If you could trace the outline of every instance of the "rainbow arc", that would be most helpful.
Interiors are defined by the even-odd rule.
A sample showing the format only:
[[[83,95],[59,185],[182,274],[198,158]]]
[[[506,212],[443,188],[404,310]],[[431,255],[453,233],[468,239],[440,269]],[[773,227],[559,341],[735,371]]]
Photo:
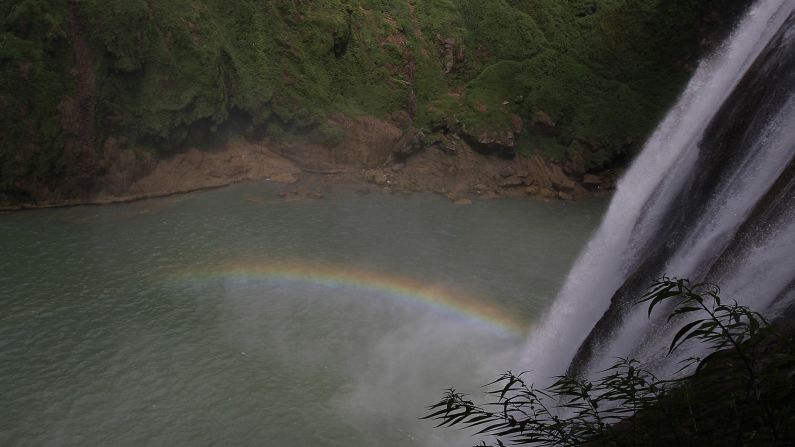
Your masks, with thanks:
[[[290,264],[282,263],[240,262],[225,265],[219,268],[205,271],[194,271],[179,275],[176,279],[188,281],[211,281],[230,280],[309,284],[320,286],[326,288],[353,288],[363,292],[361,296],[379,299],[398,300],[414,303],[489,326],[504,334],[520,336],[526,331],[524,325],[509,313],[483,299],[479,299],[438,286],[424,283],[408,278],[358,268],[351,266],[332,266],[319,264],[299,263]]]

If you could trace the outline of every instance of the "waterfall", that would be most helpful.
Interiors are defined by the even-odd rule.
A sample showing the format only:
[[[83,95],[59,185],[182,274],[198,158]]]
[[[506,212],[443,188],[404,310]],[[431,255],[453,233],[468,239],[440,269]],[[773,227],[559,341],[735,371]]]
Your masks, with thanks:
[[[648,320],[645,308],[632,305],[656,277],[667,275],[720,284],[725,298],[733,298],[771,317],[790,309],[789,301],[795,293],[795,159],[795,3],[791,0],[759,0],[749,9],[723,45],[700,63],[687,87],[620,182],[603,222],[573,267],[561,291],[541,325],[531,332],[522,365],[538,381],[567,371],[578,374],[601,370],[619,356],[630,356],[646,362],[663,375],[671,372],[672,359],[665,359],[665,348],[670,339],[664,320]]]

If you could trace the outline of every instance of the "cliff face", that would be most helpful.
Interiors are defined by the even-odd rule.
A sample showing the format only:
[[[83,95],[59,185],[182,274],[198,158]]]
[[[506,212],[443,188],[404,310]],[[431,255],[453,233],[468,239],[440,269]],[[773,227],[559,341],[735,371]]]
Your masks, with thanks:
[[[42,0],[1,0],[0,9],[0,97],[0,194],[7,200],[32,200],[56,190],[64,197],[77,196],[95,188],[95,179],[108,173],[123,151],[161,158],[190,147],[209,148],[224,144],[232,136],[281,140],[297,138],[331,148],[347,138],[346,117],[370,116],[404,129],[422,129],[423,140],[409,146],[434,144],[443,149],[448,137],[458,136],[476,150],[506,156],[540,150],[547,158],[576,160],[590,169],[604,166],[638,147],[685,80],[695,59],[710,42],[710,33],[725,27],[729,17],[712,12],[743,4],[738,0],[632,0],[407,0],[243,0],[232,2],[216,0],[72,0],[65,2]]]

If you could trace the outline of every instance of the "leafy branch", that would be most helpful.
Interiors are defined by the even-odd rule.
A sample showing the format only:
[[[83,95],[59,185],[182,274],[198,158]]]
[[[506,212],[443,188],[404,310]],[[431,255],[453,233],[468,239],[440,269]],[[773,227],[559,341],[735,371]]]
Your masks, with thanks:
[[[545,388],[537,388],[522,379],[523,374],[505,373],[492,383],[486,385],[491,401],[478,406],[464,394],[450,388],[424,418],[436,421],[438,427],[460,426],[475,431],[475,435],[490,437],[496,445],[572,446],[587,445],[664,445],[701,440],[711,444],[720,438],[738,445],[788,445],[795,437],[795,352],[792,339],[779,335],[762,315],[734,301],[722,301],[718,286],[706,283],[691,284],[688,280],[664,277],[654,282],[637,303],[648,305],[649,318],[656,307],[670,307],[667,322],[682,325],[672,338],[668,351],[670,356],[686,343],[700,343],[707,354],[704,358],[689,358],[682,369],[696,364],[694,376],[683,380],[660,380],[636,360],[621,357],[593,381],[567,376],[555,376],[553,384]]]

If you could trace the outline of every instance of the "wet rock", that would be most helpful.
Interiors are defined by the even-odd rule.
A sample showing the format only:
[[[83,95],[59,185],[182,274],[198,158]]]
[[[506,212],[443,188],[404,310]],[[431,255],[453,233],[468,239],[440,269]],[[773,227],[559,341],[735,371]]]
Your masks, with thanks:
[[[317,190],[313,190],[315,191],[310,191],[306,193],[306,197],[317,200],[320,199],[324,199],[324,195],[321,191]]]
[[[573,200],[573,196],[571,194],[561,191],[560,190],[557,194],[557,197],[563,200]]]
[[[471,199],[465,198],[459,198],[453,201],[453,203],[456,205],[470,205],[473,203]]]

